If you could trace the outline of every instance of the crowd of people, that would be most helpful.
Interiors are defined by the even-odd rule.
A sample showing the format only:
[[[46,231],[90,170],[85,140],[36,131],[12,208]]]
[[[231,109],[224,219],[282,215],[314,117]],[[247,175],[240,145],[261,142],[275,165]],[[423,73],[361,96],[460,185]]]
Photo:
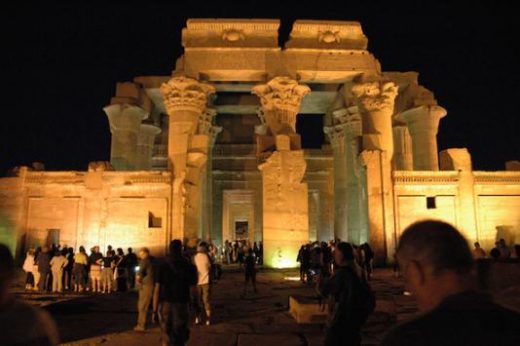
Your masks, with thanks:
[[[196,249],[185,249],[180,239],[170,242],[168,255],[163,258],[153,257],[148,248],[141,248],[136,255],[130,247],[125,254],[121,248],[115,250],[109,245],[104,255],[96,245],[87,253],[81,246],[76,253],[73,248],[56,246],[29,250],[23,266],[27,274],[26,289],[59,292],[66,290],[80,292],[88,290],[94,293],[106,293],[137,288],[138,294],[136,331],[145,331],[151,322],[159,323],[162,343],[166,345],[184,345],[189,337],[190,316],[194,317],[194,324],[213,324],[212,293],[213,283],[220,278],[219,263],[238,263],[243,267],[244,279],[243,298],[247,293],[250,284],[257,294],[256,279],[257,265],[262,263],[262,244],[226,241],[222,247],[204,242],[199,243]],[[475,260],[486,258],[486,252],[476,242],[472,251],[458,230],[446,223],[439,221],[423,221],[411,225],[402,233],[396,252],[396,265],[411,295],[415,297],[421,314],[414,320],[395,327],[384,338],[382,345],[423,345],[424,340],[433,345],[456,344],[461,340],[470,345],[517,345],[519,340],[520,315],[493,303],[489,296],[475,290],[472,273]],[[374,254],[368,242],[359,246],[336,240],[328,242],[316,242],[302,245],[297,257],[300,267],[300,278],[303,283],[314,284],[317,292],[327,307],[328,315],[325,331],[325,346],[361,344],[361,329],[375,308],[375,295],[370,286]],[[6,313],[14,309],[27,318],[31,318],[35,326],[33,338],[44,340],[48,344],[56,344],[57,337],[56,328],[48,315],[26,305],[10,305],[5,302],[10,299],[5,282],[13,276],[13,261],[6,247],[0,247],[0,322],[8,319]],[[490,252],[490,257],[494,259],[518,258],[518,245],[509,250],[502,238]],[[24,339],[12,333],[8,337]]]
[[[329,242],[314,242],[301,246],[296,259],[300,266],[300,280],[305,283],[314,283],[318,277],[329,277],[335,268],[335,261],[333,255],[337,246],[341,241],[337,239]],[[374,252],[368,243],[364,243],[359,246],[352,244],[353,252],[356,264],[359,268],[362,278],[370,282],[372,276],[373,268]]]
[[[128,247],[126,255],[121,247],[115,250],[109,245],[105,254],[101,253],[99,246],[94,246],[88,254],[82,245],[76,253],[72,247],[53,245],[51,247],[45,246],[28,250],[22,269],[26,272],[26,289],[44,292],[51,291],[57,293],[68,291],[80,292],[89,291],[96,293],[110,293],[114,291],[124,291],[135,288],[135,273],[139,259],[132,249]]]

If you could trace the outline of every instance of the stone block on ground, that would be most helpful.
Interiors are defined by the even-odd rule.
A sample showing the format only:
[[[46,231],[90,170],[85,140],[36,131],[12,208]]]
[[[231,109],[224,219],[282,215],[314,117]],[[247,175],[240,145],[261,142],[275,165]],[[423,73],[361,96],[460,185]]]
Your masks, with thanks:
[[[290,314],[294,317],[298,324],[304,324],[325,323],[327,315],[326,309],[322,306],[320,306],[319,298],[310,296],[293,295],[289,297],[289,310]]]

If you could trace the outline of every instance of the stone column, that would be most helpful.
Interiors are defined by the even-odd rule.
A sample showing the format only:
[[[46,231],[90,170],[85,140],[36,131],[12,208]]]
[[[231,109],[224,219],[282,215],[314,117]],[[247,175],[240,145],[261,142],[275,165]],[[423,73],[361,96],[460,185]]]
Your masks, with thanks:
[[[103,108],[109,120],[112,137],[111,146],[111,165],[117,170],[135,170],[137,163],[137,157],[138,135],[141,121],[147,117],[148,113],[140,107],[127,104],[113,104]]]
[[[212,229],[213,211],[213,179],[212,168],[213,148],[218,134],[222,131],[222,127],[212,126],[208,130],[209,137],[208,152],[208,157],[205,169],[206,171],[203,186],[204,186],[203,193],[203,201],[201,217],[201,229],[202,239],[209,241],[213,238],[211,233]],[[213,109],[207,109],[211,117],[216,116],[216,111]]]
[[[360,145],[362,133],[361,128],[361,117],[358,111],[358,107],[355,106],[338,110],[332,113],[334,126],[324,129],[331,139],[334,136],[338,137],[340,144],[333,145],[334,151],[334,192],[335,214],[334,218],[335,236],[341,240],[350,242],[355,244],[359,244],[367,239],[367,226],[363,216],[363,210],[361,201],[363,200],[362,187],[362,168],[359,163],[358,157],[361,150]]]
[[[393,165],[394,170],[402,170],[409,171],[413,170],[413,163],[412,144],[410,134],[408,128],[404,125],[397,125],[393,127],[394,148]]]
[[[393,209],[393,191],[391,171],[391,162],[394,150],[392,123],[392,115],[394,111],[394,103],[398,89],[393,83],[381,80],[377,78],[365,81],[361,79],[354,84],[351,89],[362,116],[363,150],[360,157],[361,163],[365,168],[365,176],[362,180],[366,185],[367,205],[362,207],[367,209],[369,232],[369,241],[375,252],[375,263],[382,264],[392,257],[395,246],[395,239]]]
[[[345,145],[346,147],[344,126],[339,125],[329,127],[325,127],[324,131],[329,138],[333,150],[334,162],[334,233],[335,238],[338,238],[344,241],[348,240],[347,201],[347,159]],[[339,109],[332,113],[334,124],[337,116],[346,116],[349,112],[345,109]]]
[[[161,132],[160,128],[151,124],[141,124],[140,127],[138,136],[136,168],[138,170],[150,170],[152,165],[152,157],[154,144],[156,135]]]
[[[209,95],[215,92],[214,86],[186,77],[174,77],[160,87],[163,96],[169,118],[168,149],[168,166],[172,173],[173,178],[172,205],[172,238],[184,239],[191,247],[195,244],[199,234],[201,181],[207,159],[208,145],[208,135],[199,133],[205,131],[206,107]]]
[[[414,170],[422,170],[439,171],[437,144],[437,135],[440,119],[444,117],[447,113],[445,109],[439,106],[421,106],[403,112],[397,116],[399,120],[406,122],[412,139],[413,157],[413,166]]]
[[[258,166],[262,173],[263,195],[263,241],[265,266],[279,268],[297,266],[296,257],[301,245],[307,243],[309,238],[308,203],[308,188],[306,183],[301,183],[305,173],[306,166],[299,136],[296,132],[296,119],[302,99],[311,90],[307,86],[301,85],[296,81],[286,77],[276,77],[267,83],[255,86],[251,91],[260,98],[266,131],[257,135],[257,151],[263,163]]]

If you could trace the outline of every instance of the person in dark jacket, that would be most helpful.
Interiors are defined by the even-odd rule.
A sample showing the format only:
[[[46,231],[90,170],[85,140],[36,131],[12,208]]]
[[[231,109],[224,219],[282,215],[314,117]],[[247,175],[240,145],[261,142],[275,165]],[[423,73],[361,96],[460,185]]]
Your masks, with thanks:
[[[403,345],[470,345],[474,346],[495,345],[507,346],[520,345],[520,314],[495,304],[488,295],[474,290],[475,283],[471,273],[474,264],[467,240],[451,225],[441,221],[428,220],[415,223],[408,227],[401,236],[397,250],[397,258],[408,288],[417,301],[420,315],[414,319],[394,328],[384,337],[383,346]]]
[[[318,280],[317,290],[320,295],[329,299],[329,310],[324,343],[326,346],[355,345],[360,345],[361,341],[361,328],[364,322],[363,318],[359,313],[359,309],[358,304],[360,300],[361,288],[361,270],[355,261],[354,250],[350,243],[340,242],[336,247],[334,253],[334,260],[337,266],[335,272],[329,279],[324,279],[321,275]]]
[[[170,244],[169,250],[169,255],[159,267],[157,281],[155,285],[154,292],[153,307],[154,315],[158,313],[161,330],[161,340],[163,345],[185,345],[189,337],[189,327],[188,329],[189,317],[188,309],[190,298],[190,287],[197,283],[197,270],[190,260],[186,258],[182,255],[182,244],[180,240],[173,240]]]
[[[39,286],[39,291],[46,291],[50,289],[51,277],[51,267],[50,265],[51,255],[47,246],[44,246],[41,253],[38,256],[38,271],[40,275]]]

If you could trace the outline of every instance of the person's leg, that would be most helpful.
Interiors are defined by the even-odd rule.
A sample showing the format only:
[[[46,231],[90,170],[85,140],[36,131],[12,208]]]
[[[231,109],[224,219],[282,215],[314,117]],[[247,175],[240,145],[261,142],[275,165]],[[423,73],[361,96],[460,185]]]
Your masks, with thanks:
[[[207,284],[202,286],[202,298],[205,311],[206,315],[206,324],[209,325],[211,320],[211,307],[210,302],[211,288],[211,284]]]
[[[41,291],[44,291],[45,287],[46,276],[47,276],[45,272],[43,271],[38,273],[40,274],[39,286],[39,290]]]
[[[57,272],[55,271],[53,271],[52,288],[52,292],[58,292],[58,287]]]
[[[188,326],[189,318],[188,308],[188,304],[177,303],[173,304],[172,317],[172,322],[171,345],[178,346],[184,346],[189,338],[189,330]]]
[[[36,266],[35,269],[33,269],[34,283],[34,290],[38,290],[39,288],[40,276],[41,276],[37,269],[36,270]]]
[[[63,292],[63,276],[64,274],[63,269],[57,272],[58,284],[58,290],[59,292]]]
[[[251,278],[253,289],[254,289],[254,293],[257,294],[256,277],[256,272],[254,272],[251,274]]]
[[[161,302],[159,309],[159,320],[161,336],[161,344],[166,346],[172,345],[173,340],[172,337],[172,329],[173,325],[172,316],[172,304],[167,302]]]
[[[202,305],[201,300],[202,298],[201,285],[197,285],[191,289],[190,292],[191,303],[192,305],[191,307],[195,313],[195,324],[199,324],[201,322],[202,318]]]

